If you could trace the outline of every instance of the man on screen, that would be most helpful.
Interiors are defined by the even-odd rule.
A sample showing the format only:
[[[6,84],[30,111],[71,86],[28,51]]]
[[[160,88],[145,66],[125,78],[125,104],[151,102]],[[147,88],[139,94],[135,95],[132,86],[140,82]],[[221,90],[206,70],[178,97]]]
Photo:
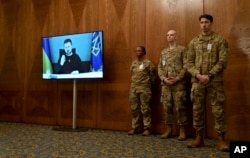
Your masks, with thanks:
[[[56,73],[63,74],[78,74],[84,72],[81,60],[78,54],[76,54],[75,48],[72,48],[72,43],[71,39],[66,39],[64,42],[64,49],[60,50],[60,55],[58,61],[58,70],[57,68]]]

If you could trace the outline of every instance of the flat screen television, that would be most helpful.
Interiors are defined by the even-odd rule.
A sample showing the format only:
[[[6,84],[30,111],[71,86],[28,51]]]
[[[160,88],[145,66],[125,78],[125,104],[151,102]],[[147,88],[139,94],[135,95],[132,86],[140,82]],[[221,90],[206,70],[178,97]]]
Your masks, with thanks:
[[[104,58],[103,53],[103,31],[94,31],[92,32],[86,32],[73,34],[59,35],[52,36],[42,37],[42,65],[43,63],[42,79],[68,79],[99,78],[104,78],[103,67]]]

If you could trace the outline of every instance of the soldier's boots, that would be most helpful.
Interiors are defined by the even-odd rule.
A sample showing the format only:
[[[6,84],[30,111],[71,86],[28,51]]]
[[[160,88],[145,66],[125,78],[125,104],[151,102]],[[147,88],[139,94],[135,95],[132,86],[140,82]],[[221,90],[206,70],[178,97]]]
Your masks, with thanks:
[[[218,147],[220,151],[227,152],[229,151],[229,147],[226,143],[224,138],[224,134],[218,134]]]
[[[196,131],[196,138],[192,141],[189,143],[188,143],[187,147],[190,148],[197,148],[203,146],[204,146],[204,145],[203,130],[199,130],[201,131]]]
[[[167,130],[161,135],[161,139],[166,139],[170,137],[172,132],[172,125],[167,125]]]
[[[180,126],[180,133],[178,139],[180,141],[186,140],[186,130],[184,126]]]
[[[127,134],[130,135],[138,134],[139,132],[139,130],[137,129],[131,129],[130,132],[129,130]]]
[[[145,129],[143,133],[142,134],[143,136],[147,136],[151,134],[151,131],[149,129]]]

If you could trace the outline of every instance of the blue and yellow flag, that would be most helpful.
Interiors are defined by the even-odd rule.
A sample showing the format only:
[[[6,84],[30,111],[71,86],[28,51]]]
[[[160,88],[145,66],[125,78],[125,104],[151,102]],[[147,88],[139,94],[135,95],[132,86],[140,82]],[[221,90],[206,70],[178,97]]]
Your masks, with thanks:
[[[49,41],[48,38],[43,38],[42,41],[42,45],[43,61],[43,74],[51,74],[53,73],[51,61],[51,57],[49,45]]]
[[[102,55],[102,43],[101,32],[94,32],[92,36],[92,40],[91,53],[91,71],[95,72],[102,71],[103,66]]]

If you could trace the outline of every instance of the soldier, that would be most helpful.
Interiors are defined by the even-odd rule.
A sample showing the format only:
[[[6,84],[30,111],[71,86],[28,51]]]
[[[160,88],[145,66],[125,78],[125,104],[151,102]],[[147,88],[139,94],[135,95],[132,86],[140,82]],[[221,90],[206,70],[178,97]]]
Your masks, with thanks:
[[[128,134],[131,135],[139,133],[139,124],[140,112],[142,113],[143,119],[144,131],[141,135],[147,136],[151,134],[151,113],[150,102],[152,97],[152,93],[151,88],[153,83],[155,79],[155,71],[156,73],[155,67],[151,61],[145,58],[146,52],[145,47],[141,46],[138,46],[135,51],[136,53],[137,59],[132,62],[130,69],[132,82],[130,87],[129,98],[131,106],[132,118],[132,130],[129,131]]]
[[[187,121],[185,105],[186,101],[186,91],[185,84],[186,80],[185,79],[187,71],[184,67],[184,64],[186,60],[186,48],[176,43],[177,36],[175,30],[169,30],[167,34],[167,39],[170,46],[162,50],[158,67],[158,73],[161,80],[162,89],[161,98],[161,103],[163,104],[164,114],[164,121],[167,126],[167,130],[160,137],[164,139],[170,137],[172,130],[172,126],[174,123],[174,106],[177,113],[177,120],[180,127],[180,131],[178,139],[181,141],[186,139],[186,135],[185,128]]]
[[[226,132],[226,128],[223,104],[225,100],[225,96],[223,84],[223,73],[227,66],[228,46],[226,41],[223,37],[216,33],[212,31],[213,17],[207,14],[204,14],[199,17],[200,26],[201,30],[201,34],[197,36],[191,41],[189,45],[189,49],[187,57],[187,67],[188,71],[192,76],[191,100],[193,104],[193,125],[196,131],[196,136],[195,140],[189,143],[187,147],[194,148],[199,147],[204,145],[203,133],[205,124],[204,119],[205,112],[204,112],[206,100],[206,94],[208,94],[210,98],[212,108],[212,112],[214,116],[215,122],[214,128],[218,135],[218,148],[222,151],[228,151],[229,149],[228,145],[225,143],[224,136]]]

